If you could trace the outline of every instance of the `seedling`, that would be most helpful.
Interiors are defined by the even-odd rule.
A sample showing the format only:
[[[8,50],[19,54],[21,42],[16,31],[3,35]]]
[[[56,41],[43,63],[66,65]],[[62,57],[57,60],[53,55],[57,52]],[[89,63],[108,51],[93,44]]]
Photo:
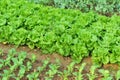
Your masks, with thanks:
[[[113,78],[110,74],[108,70],[100,69],[99,72],[103,74],[101,75],[105,76],[101,79],[104,80],[113,80]]]
[[[77,72],[75,72],[72,74],[76,76],[75,80],[83,80],[83,76],[82,72],[86,64],[87,63],[81,63],[83,64],[79,67],[75,67],[80,71]]]
[[[17,53],[15,49],[13,48],[11,49],[10,49],[8,53],[8,57],[12,57],[11,58],[15,56]]]
[[[20,52],[18,55],[18,57],[19,61],[23,62],[27,55],[26,52]]]
[[[0,49],[0,56],[3,56],[3,49]]]
[[[30,70],[32,67],[32,63],[29,61],[27,62],[26,71],[30,71]]]
[[[37,72],[38,70],[39,74],[45,69],[48,63],[46,63],[44,64],[43,62],[43,66],[39,67],[41,66],[37,67]]]
[[[32,73],[27,75],[27,78],[30,80],[39,80],[38,75],[39,77],[39,71],[38,73],[35,69],[33,73],[32,71]]]
[[[60,60],[61,59],[56,58],[56,62],[55,60],[56,64],[61,65]]]
[[[73,71],[73,67],[74,69],[75,62],[71,62],[67,67],[69,73],[71,74]]]
[[[3,70],[4,73],[2,75],[2,80],[9,80],[11,74],[9,70]]]
[[[42,70],[43,71],[45,69],[49,62],[49,58],[43,61],[43,65],[41,67],[37,67],[37,70],[33,70],[35,71],[33,72],[32,73],[27,75],[27,78],[30,80],[39,80],[39,78],[38,77]],[[29,65],[32,65],[30,64],[32,63],[28,62]]]
[[[69,74],[67,70],[62,71],[64,72],[58,71],[58,75],[61,77],[62,77],[63,80],[68,80],[68,78]]]
[[[32,53],[32,58],[30,58],[33,64],[35,62],[36,58],[37,57],[33,54]]]
[[[60,77],[61,76],[63,79],[64,80],[68,80],[68,76],[70,76],[73,71],[73,70],[75,63],[76,62],[72,62],[67,66],[67,70],[62,71],[64,72],[59,71],[58,73]]]
[[[116,76],[116,80],[120,80],[120,70],[118,70]]]
[[[50,59],[48,57],[46,60],[42,61],[43,65],[42,67],[45,68],[49,62]]]
[[[97,76],[95,73],[96,68],[100,67],[96,65],[93,65],[92,67],[91,65],[90,72],[91,73],[87,74],[89,78],[89,80],[94,80]]]
[[[38,70],[39,74],[46,68],[42,66],[40,67],[41,66],[37,67],[37,72]]]
[[[0,59],[0,70],[3,66],[4,68],[4,60],[2,59]]]
[[[8,66],[6,65],[11,66],[10,62],[11,58],[12,57],[7,57],[7,58],[4,62],[5,66]]]
[[[22,78],[24,76],[26,69],[27,68],[23,65],[21,65],[20,68],[18,75],[19,78]]]
[[[8,66],[6,65],[11,66],[10,62],[12,58],[16,55],[16,53],[15,49],[10,49],[12,50],[9,50],[7,57],[5,61],[5,66]]]
[[[23,62],[18,60],[18,58],[16,57],[11,59],[14,65],[18,65],[16,66],[22,65]]]
[[[48,74],[49,78],[49,79],[53,80],[52,79],[54,76],[58,71],[58,69],[60,66],[56,64],[50,64],[49,67],[51,69],[47,72],[45,73]]]

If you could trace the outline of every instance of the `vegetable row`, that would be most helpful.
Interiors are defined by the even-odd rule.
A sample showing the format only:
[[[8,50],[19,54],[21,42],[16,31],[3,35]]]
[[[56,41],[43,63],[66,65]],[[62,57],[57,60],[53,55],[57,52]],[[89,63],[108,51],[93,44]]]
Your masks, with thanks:
[[[4,44],[8,43],[18,45],[27,45],[31,48],[35,48],[36,47],[41,49],[43,53],[47,53],[51,54],[51,53],[55,52],[64,56],[69,56],[73,58],[75,60],[79,62],[84,58],[82,57],[92,56],[94,62],[98,63],[99,64],[104,63],[102,64],[113,63],[120,63],[120,16],[115,15],[110,18],[96,14],[95,12],[83,13],[77,10],[72,10],[68,9],[68,10],[49,7],[46,7],[39,4],[30,3],[26,1],[22,0],[19,1],[15,0],[11,0],[7,1],[1,0],[0,3],[1,6],[0,11],[0,42],[4,43]]]
[[[116,71],[116,72],[114,75],[113,73],[111,74],[109,70],[107,70],[100,68],[101,67],[97,65],[93,65],[89,68],[91,69],[86,69],[87,64],[85,63],[81,63],[81,65],[77,66],[75,62],[72,62],[68,65],[66,65],[66,68],[65,68],[61,67],[61,63],[57,58],[55,63],[50,63],[49,58],[40,62],[42,63],[41,67],[39,61],[37,61],[36,56],[33,54],[31,58],[27,58],[27,53],[25,52],[16,52],[16,50],[14,49],[9,50],[8,54],[6,53],[1,49],[0,50],[1,54],[0,55],[0,79],[3,80],[35,80],[42,80],[40,79],[49,80],[57,80],[55,79],[56,75],[58,78],[56,79],[61,80],[68,80],[72,77],[76,80],[85,80],[83,79],[92,80],[98,79],[105,80],[119,80],[120,78],[120,70]],[[2,57],[6,56],[6,59]],[[37,67],[36,65],[37,63]],[[62,70],[60,69],[62,68]],[[113,70],[112,72],[114,72]],[[99,72],[96,72],[97,71]]]
[[[92,10],[93,10],[101,14],[103,14],[107,16],[110,16],[115,13],[120,14],[120,1],[118,0],[29,0],[27,1],[33,2],[38,4],[39,3],[40,4],[53,6],[58,8],[73,9],[78,9],[82,11],[83,12],[88,12]]]

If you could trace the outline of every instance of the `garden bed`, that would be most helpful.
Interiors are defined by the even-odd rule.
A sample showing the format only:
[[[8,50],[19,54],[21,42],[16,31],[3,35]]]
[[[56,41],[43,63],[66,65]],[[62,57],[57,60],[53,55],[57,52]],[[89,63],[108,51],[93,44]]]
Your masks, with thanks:
[[[50,78],[50,69],[51,71],[54,72],[54,69],[53,71],[52,70],[52,68],[50,68],[50,64],[51,65],[55,68],[55,66],[59,68],[56,69],[58,70],[53,76],[52,74],[51,80],[64,80],[65,78],[66,77],[62,75],[65,75],[65,70],[66,72],[67,77],[66,80],[78,80],[78,75],[75,76],[74,74],[77,72],[80,72],[80,71],[78,70],[83,68],[83,70],[81,70],[82,77],[83,79],[84,80],[90,80],[90,79],[89,75],[90,76],[96,75],[95,76],[94,80],[102,80],[102,78],[108,79],[98,71],[103,70],[102,72],[105,72],[103,71],[107,70],[110,72],[105,74],[109,75],[106,77],[111,77],[112,75],[112,79],[110,80],[116,80],[115,77],[116,79],[116,74],[119,69],[119,66],[116,64],[109,64],[103,65],[98,67],[97,65],[94,65],[91,59],[91,57],[84,58],[81,63],[74,64],[74,63],[70,57],[63,57],[57,54],[54,54],[56,53],[49,55],[51,54],[42,54],[40,50],[41,49],[32,49],[32,50],[26,46],[21,46],[17,48],[13,45],[3,44],[1,42],[0,47],[0,49],[2,49],[4,54],[1,56],[0,54],[0,59],[2,59],[6,60],[8,56],[8,52],[10,55],[10,51],[12,48],[14,53],[15,52],[14,50],[15,48],[17,53],[18,51],[18,56],[14,56],[14,58],[18,58],[18,57],[22,52],[20,51],[22,51],[26,52],[26,56],[27,55],[23,62],[23,64],[21,65],[13,71],[17,77],[20,77],[18,76],[17,76],[19,72],[21,66],[27,66],[28,61],[29,62],[31,63],[31,58],[33,57],[33,53],[36,57],[36,59],[31,65],[32,68],[28,71],[25,71],[24,75],[19,79],[23,80],[27,80],[28,78],[27,76],[32,73],[34,73],[37,69],[39,67],[43,67],[43,65],[44,65],[46,61],[47,63],[43,71],[42,70],[40,74],[39,72],[39,74],[36,78],[34,77],[35,79],[46,80],[50,80],[46,78]],[[6,66],[1,69],[0,70],[0,74],[2,73],[2,75],[4,70],[8,70],[9,72],[10,68],[8,65]],[[14,78],[12,78],[13,76],[8,79],[10,80],[14,80],[18,79],[16,78],[17,79],[13,79],[16,77],[14,75]],[[92,66],[96,67],[95,70],[93,67],[94,71],[90,71]],[[83,66],[84,62],[87,65]],[[13,64],[12,60],[10,63],[13,65]],[[3,77],[0,75],[1,80]],[[67,76],[67,72],[67,71],[69,72]],[[94,72],[93,74],[90,72]],[[28,79],[30,80],[30,78]],[[82,66],[84,67],[81,67]]]
[[[0,80],[57,80],[120,80],[120,66],[119,68],[120,60],[120,17],[115,14],[110,17],[100,15],[94,11],[88,11],[88,13],[84,13],[79,10],[74,10],[70,8],[66,9],[62,9],[51,6],[47,6],[39,4],[31,3],[27,1],[23,0],[0,0],[0,6],[1,4],[0,13]],[[119,12],[119,4],[116,4],[118,9]]]

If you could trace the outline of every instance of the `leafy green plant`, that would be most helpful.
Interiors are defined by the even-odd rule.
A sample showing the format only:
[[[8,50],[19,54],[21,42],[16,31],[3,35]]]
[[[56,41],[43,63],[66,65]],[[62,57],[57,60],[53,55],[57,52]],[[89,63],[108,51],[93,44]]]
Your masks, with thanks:
[[[73,76],[74,74],[76,78],[74,79],[76,80],[83,80],[83,76],[82,72],[85,67],[86,63],[81,63],[83,64],[79,67],[75,67],[78,69],[78,72],[73,72]]]
[[[108,70],[106,70],[103,69],[99,70],[100,74],[101,72],[103,76],[102,80],[112,80],[113,78],[110,74]]]
[[[10,62],[12,61],[10,60],[17,61],[12,59],[16,59],[17,58],[13,58],[16,54],[16,53],[15,49],[10,49],[12,50],[9,50],[7,57],[5,61],[5,66],[9,65],[10,66],[11,66]]]
[[[45,77],[46,80],[50,79],[48,80],[52,80],[52,78],[53,78],[56,73],[57,75],[58,69],[60,66],[56,64],[50,64],[49,67],[50,69],[45,73],[49,76]]]
[[[26,52],[20,52],[18,55],[18,60],[22,62],[24,61],[27,55],[26,56]]]
[[[46,5],[51,3],[53,1],[51,0],[28,0],[28,1],[36,3],[38,3]]]
[[[59,8],[61,8],[74,9],[78,9],[84,12],[87,12],[93,10],[99,13],[105,14],[109,14],[107,13],[112,14],[114,13],[117,12],[119,13],[120,5],[120,1],[116,0],[112,1],[106,0],[103,1],[103,0],[96,1],[98,0],[84,0],[86,1],[82,0],[48,0],[44,1],[40,0],[32,0],[36,3],[38,3],[46,5],[51,4],[53,4],[51,5]]]
[[[18,75],[18,76],[21,80],[22,76],[23,78],[26,70],[26,66],[22,65],[21,64],[20,69]]]
[[[26,71],[30,71],[31,68],[32,70],[32,62],[28,61],[26,67]]]
[[[32,63],[34,63],[36,61],[36,57],[33,53],[31,58],[30,58]]]
[[[2,75],[2,80],[8,80],[10,78],[11,72],[8,70],[3,70],[4,73]]]
[[[36,70],[33,71],[35,72],[31,72],[33,73],[27,75],[27,78],[30,80],[34,80],[32,79],[37,80],[39,80],[38,75],[39,77],[39,75],[46,67],[49,61],[47,60],[46,59],[43,63],[43,66],[39,67],[38,66]]]
[[[0,59],[0,70],[3,66],[4,68],[4,60],[2,59]]]
[[[119,80],[120,78],[120,70],[118,70],[115,77],[116,77],[116,80]]]
[[[35,72],[31,72],[31,73],[27,75],[27,78],[30,80],[39,80],[38,76],[40,75],[42,71],[46,68],[49,62],[49,58],[45,59],[47,60],[42,61],[43,65],[40,67],[41,66],[37,67],[38,68],[33,71]],[[27,66],[31,68],[31,62],[28,62],[29,65]],[[28,69],[27,68],[27,70],[28,70]]]
[[[65,69],[62,73],[61,71],[58,72],[60,77],[62,77],[63,80],[68,80],[68,76],[71,74],[66,70]]]
[[[75,62],[71,62],[67,67],[67,71],[71,74],[72,73],[74,68]]]
[[[49,54],[56,52],[64,56],[69,56],[73,59],[79,62],[85,57],[92,55],[92,58],[94,62],[100,64],[115,63],[120,62],[119,58],[120,48],[119,43],[120,39],[119,37],[120,33],[119,28],[120,17],[116,15],[115,15],[111,17],[107,17],[100,15],[96,14],[93,10],[87,13],[83,13],[78,10],[68,9],[61,9],[55,8],[48,6],[44,6],[39,4],[31,3],[27,1],[23,0],[17,1],[19,0],[11,0],[4,2],[4,0],[0,0],[1,10],[0,8],[1,13],[0,16],[2,20],[1,19],[0,28],[0,42],[5,43],[16,44],[17,46],[20,45],[27,45],[32,49],[36,47],[41,49],[43,53],[51,53]],[[92,9],[94,8],[95,9],[99,11],[104,13],[106,12],[110,12],[113,10],[112,6],[114,5],[118,6],[119,2],[118,0],[113,1],[101,0],[98,1],[94,0],[93,1],[89,0],[55,0],[56,2],[55,4],[59,6],[67,8],[76,6],[76,8],[85,8],[85,11],[89,11],[88,6]],[[9,65],[11,58],[17,53],[13,53],[8,56],[8,57],[5,62],[5,65]],[[26,56],[25,53],[20,53],[19,60],[22,62]],[[96,7],[91,7],[91,6],[95,6]],[[12,5],[10,4],[14,4],[14,6]],[[106,5],[109,4],[109,6]]]
[[[3,56],[3,49],[0,49],[0,56]]]
[[[39,77],[39,72],[38,72],[34,70],[34,72],[32,72],[32,73],[27,75],[28,80],[39,80],[38,75]]]
[[[11,66],[10,67],[10,71],[11,73],[15,71],[13,70],[16,70],[18,67],[19,66],[15,64]]]
[[[43,69],[44,68],[48,65],[50,59],[48,57],[47,59],[42,61],[43,65]]]
[[[90,69],[90,73],[88,74],[87,74],[89,78],[89,80],[94,80],[97,76],[95,73],[96,68],[100,67],[97,65],[92,65]]]
[[[7,80],[11,78],[14,78],[15,80],[19,80],[24,77],[26,76],[24,76],[26,71],[30,71],[31,67],[32,69],[32,64],[35,60],[35,56],[33,56],[31,61],[27,61],[26,64],[27,65],[24,65],[24,61],[26,58],[26,52],[16,52],[16,50],[14,49],[10,49],[7,55],[7,57],[4,61],[4,59],[0,59],[0,68],[2,71],[3,67],[9,67],[9,69],[3,70],[3,71],[2,75],[0,72],[0,76],[2,77],[2,80]],[[15,71],[18,70],[20,71],[18,73],[16,77],[16,74],[13,72]],[[33,74],[35,78],[38,77],[36,76],[38,72],[36,73],[35,71],[34,74]]]
[[[72,62],[66,67],[68,68],[62,71],[63,72],[59,71],[58,70],[58,75],[64,80],[68,80],[68,76],[72,75],[75,63],[76,62]]]

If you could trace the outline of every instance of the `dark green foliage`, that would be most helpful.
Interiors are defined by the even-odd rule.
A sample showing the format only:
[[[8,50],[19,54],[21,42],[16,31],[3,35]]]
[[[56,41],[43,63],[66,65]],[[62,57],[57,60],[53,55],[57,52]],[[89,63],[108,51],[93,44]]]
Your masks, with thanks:
[[[87,11],[93,10],[101,14],[107,15],[108,16],[114,13],[116,13],[120,14],[120,0],[32,0],[33,2],[42,4],[46,5],[50,5],[60,8],[74,9],[78,9],[84,12],[89,12]]]
[[[27,45],[31,48],[37,47],[41,49],[42,49],[43,53],[51,53],[56,52],[64,56],[70,56],[74,59],[78,61],[78,62],[82,60],[82,58],[87,56],[92,55],[94,61],[98,63],[105,63],[103,64],[110,63],[108,62],[113,63],[120,62],[119,58],[120,56],[120,17],[115,15],[110,18],[93,13],[95,12],[83,13],[79,12],[81,11],[75,10],[68,10],[49,7],[45,7],[41,5],[27,2],[28,1],[23,0],[17,1],[19,0],[1,0],[0,3],[1,7],[0,8],[0,42],[9,43],[19,45]]]

